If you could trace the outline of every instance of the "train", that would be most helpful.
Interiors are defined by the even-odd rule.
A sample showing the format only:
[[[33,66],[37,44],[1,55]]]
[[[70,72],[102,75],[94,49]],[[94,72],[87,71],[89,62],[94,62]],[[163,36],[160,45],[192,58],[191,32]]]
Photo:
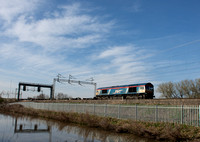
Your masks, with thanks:
[[[152,83],[149,82],[147,83],[134,84],[124,85],[114,86],[98,88],[96,91],[96,98],[99,99],[105,98],[122,97],[124,99],[128,98],[149,99],[153,99],[155,97],[154,94],[154,87]]]

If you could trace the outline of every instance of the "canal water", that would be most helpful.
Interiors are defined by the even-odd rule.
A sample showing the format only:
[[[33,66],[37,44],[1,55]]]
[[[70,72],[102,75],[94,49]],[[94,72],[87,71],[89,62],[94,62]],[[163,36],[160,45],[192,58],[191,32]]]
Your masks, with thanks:
[[[69,124],[64,124],[51,121],[37,119],[26,117],[17,117],[0,114],[0,142],[152,142],[155,140],[149,140],[144,138],[140,138],[132,135],[122,134],[111,133],[107,131],[102,131],[95,129],[90,129],[83,127],[78,126]]]

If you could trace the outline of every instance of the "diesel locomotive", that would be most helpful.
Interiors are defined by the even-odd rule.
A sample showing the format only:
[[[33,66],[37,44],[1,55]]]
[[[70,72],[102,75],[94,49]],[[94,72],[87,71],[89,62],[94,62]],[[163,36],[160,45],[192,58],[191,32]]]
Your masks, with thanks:
[[[96,91],[96,98],[104,98],[119,97],[123,97],[125,100],[128,97],[146,99],[153,99],[154,97],[154,88],[153,84],[149,83],[141,83],[139,84],[134,84],[124,85],[116,86],[106,87],[98,88]]]

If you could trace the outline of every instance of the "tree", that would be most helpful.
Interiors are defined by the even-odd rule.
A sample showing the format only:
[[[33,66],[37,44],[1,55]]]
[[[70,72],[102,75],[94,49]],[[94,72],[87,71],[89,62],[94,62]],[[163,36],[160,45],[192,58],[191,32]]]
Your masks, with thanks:
[[[191,80],[191,85],[192,97],[196,98],[200,98],[200,79],[197,79],[194,81]]]
[[[57,93],[59,94],[55,97],[58,99],[66,99],[70,97],[66,94],[62,93]]]
[[[177,94],[181,97],[179,98],[184,98],[184,91],[182,90],[181,83],[179,82],[174,84],[176,85],[175,86]]]
[[[180,82],[181,84],[181,89],[182,89],[185,96],[185,97],[190,98],[192,98],[191,87],[191,81],[187,80],[184,80]]]
[[[196,86],[198,89],[198,96],[200,96],[200,79],[197,79],[195,80]]]
[[[39,95],[38,94],[37,99],[44,99],[49,98],[44,94],[43,93]]]
[[[167,98],[177,98],[178,97],[176,93],[174,84],[172,82],[168,82],[166,83],[162,83],[158,85],[157,93],[158,92],[162,94],[161,96]]]
[[[185,80],[175,83],[170,82],[164,83],[159,84],[158,87],[157,91],[162,94],[161,95],[161,96],[167,98],[200,98],[200,79],[195,79],[197,80]]]

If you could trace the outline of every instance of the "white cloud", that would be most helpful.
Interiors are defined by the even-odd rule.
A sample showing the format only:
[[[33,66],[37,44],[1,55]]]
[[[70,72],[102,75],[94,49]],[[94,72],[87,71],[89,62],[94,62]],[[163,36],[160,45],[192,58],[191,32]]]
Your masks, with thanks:
[[[32,62],[32,66],[35,62],[36,63],[38,67],[39,63],[44,64],[48,64],[50,59],[46,60],[46,57],[35,53],[31,51],[31,50],[27,48],[23,48],[19,46],[15,45],[14,44],[14,43],[10,44],[5,44],[1,46],[0,51],[0,57],[5,59],[12,59],[16,63],[20,62],[18,63],[24,63],[31,64]]]
[[[97,60],[104,60],[104,63],[100,66],[98,70],[101,71],[96,75],[97,81],[98,81],[100,86],[111,85],[127,84],[132,83],[136,83],[147,82],[151,79],[148,76],[148,72],[151,70],[147,68],[145,59],[147,59],[150,57],[151,53],[134,45],[129,45],[127,46],[121,46],[111,47],[104,51],[102,51],[96,59]]]
[[[81,13],[82,9],[80,9],[81,5],[80,3],[74,3],[70,5],[59,6],[59,8],[64,9],[66,9],[62,12],[66,15],[70,15],[68,16],[72,15],[76,15],[80,13]]]
[[[124,9],[129,12],[135,12],[133,13],[141,12],[142,11],[142,7],[141,0],[133,0],[135,1],[130,1],[133,3],[128,5],[130,6],[126,6]]]
[[[87,14],[80,14],[77,12],[73,12],[74,11],[82,10],[79,4],[75,5],[68,5],[64,13],[60,12],[58,16],[54,17],[44,18],[40,20],[34,20],[30,21],[24,16],[20,16],[12,27],[6,30],[6,35],[12,37],[18,38],[20,42],[31,42],[41,46],[47,50],[51,50],[54,51],[59,49],[74,48],[72,47],[78,48],[82,48],[90,46],[95,43],[99,42],[103,39],[105,34],[111,29],[113,22],[102,23],[98,19]],[[72,13],[69,9],[73,9],[73,10]]]
[[[130,49],[130,47],[128,46],[118,46],[116,47],[112,47],[107,50],[106,50],[101,53],[100,54],[98,58],[102,58],[113,57],[114,56],[115,57],[120,56],[121,58],[121,55],[124,55],[128,53]]]
[[[64,60],[69,54],[65,51],[69,48],[74,48],[72,47],[80,48],[89,47],[94,44],[104,40],[104,35],[110,31],[111,27],[114,23],[109,21],[105,22],[100,22],[99,17],[94,17],[89,14],[85,13],[82,8],[80,3],[77,3],[70,5],[60,7],[60,9],[56,9],[53,14],[50,14],[46,17],[38,19],[34,17],[30,20],[29,18],[32,14],[26,12],[35,8],[35,1],[31,1],[28,9],[21,8],[21,10],[16,10],[7,15],[11,20],[15,19],[15,22],[12,22],[8,28],[2,31],[11,42],[0,43],[0,54],[1,60],[0,62],[6,65],[14,65],[24,71],[30,70],[36,72],[45,72],[49,73],[53,71],[61,71],[65,70],[69,72],[71,71],[76,74],[80,74],[80,72],[91,72],[86,65],[82,65],[77,69],[73,63],[65,61]],[[2,7],[6,10],[12,9],[13,5],[8,2],[7,4],[5,3]],[[4,20],[6,20],[6,16],[4,12],[0,13],[4,16]],[[21,4],[14,1],[12,2],[14,3],[16,2],[16,6]],[[24,0],[24,4],[29,3]]]
[[[0,59],[1,66],[0,71],[5,78],[14,78],[16,86],[18,81],[45,82],[51,82],[58,72],[65,76],[71,74],[81,78],[95,77],[95,82],[97,82],[99,87],[102,85],[111,85],[133,83],[144,82],[142,81],[148,79],[145,75],[146,67],[144,66],[145,62],[142,60],[148,58],[149,52],[147,55],[145,50],[139,48],[133,45],[129,45],[115,46],[103,49],[97,48],[98,43],[102,44],[107,38],[112,31],[112,29],[115,24],[112,20],[108,21],[104,21],[101,17],[96,17],[89,13],[85,12],[80,3],[59,7],[59,9],[55,9],[53,13],[46,14],[42,13],[40,19],[36,17],[28,18],[33,15],[29,12],[38,7],[34,6],[36,1],[31,1],[32,3],[28,7],[31,9],[14,9],[16,13],[12,12],[6,16],[5,12],[0,13],[3,20],[12,21],[2,32],[4,37],[10,40],[6,41],[2,41],[0,44]],[[88,49],[84,49],[84,55],[77,54],[78,51],[88,47]],[[93,55],[97,55],[96,59],[91,61],[90,57],[93,57]],[[78,57],[81,63],[76,63],[74,60]],[[7,9],[13,8],[8,3]],[[88,52],[91,48],[92,50],[95,44],[95,49]],[[22,0],[25,4],[28,1]],[[69,53],[72,49],[74,53]],[[138,78],[137,74],[142,74]],[[8,80],[6,84],[10,84]],[[96,50],[100,51],[97,54]],[[8,77],[10,73],[12,76]],[[74,57],[68,57],[73,55]],[[106,62],[102,62],[103,59]],[[96,64],[94,63],[99,63],[100,65]]]
[[[35,8],[39,2],[38,0],[6,0],[8,1],[4,0],[0,0],[0,18],[4,20],[9,23],[17,16],[21,14],[23,14],[27,12],[29,12],[35,9]]]
[[[48,54],[42,50],[36,51],[38,50],[33,50],[36,48],[31,48],[21,47],[21,45],[17,45],[17,43],[11,43],[9,44],[5,44],[1,45],[0,50],[0,58],[1,58],[0,62],[3,67],[4,65],[4,68],[0,68],[1,75],[6,75],[8,79],[9,78],[9,74],[16,77],[16,78],[20,78],[21,80],[35,76],[34,79],[41,79],[45,80],[45,77],[48,81],[49,79],[50,78],[55,77],[57,73],[63,73],[68,74],[72,73],[75,74],[82,75],[91,73],[91,70],[87,69],[90,67],[83,65],[79,65],[78,69],[77,66],[72,62],[64,60],[64,56],[58,54],[54,55]],[[15,69],[13,70],[10,69]]]
[[[131,9],[130,10],[134,12],[141,12],[142,11],[141,6],[142,5],[138,2],[135,2],[131,7]]]

